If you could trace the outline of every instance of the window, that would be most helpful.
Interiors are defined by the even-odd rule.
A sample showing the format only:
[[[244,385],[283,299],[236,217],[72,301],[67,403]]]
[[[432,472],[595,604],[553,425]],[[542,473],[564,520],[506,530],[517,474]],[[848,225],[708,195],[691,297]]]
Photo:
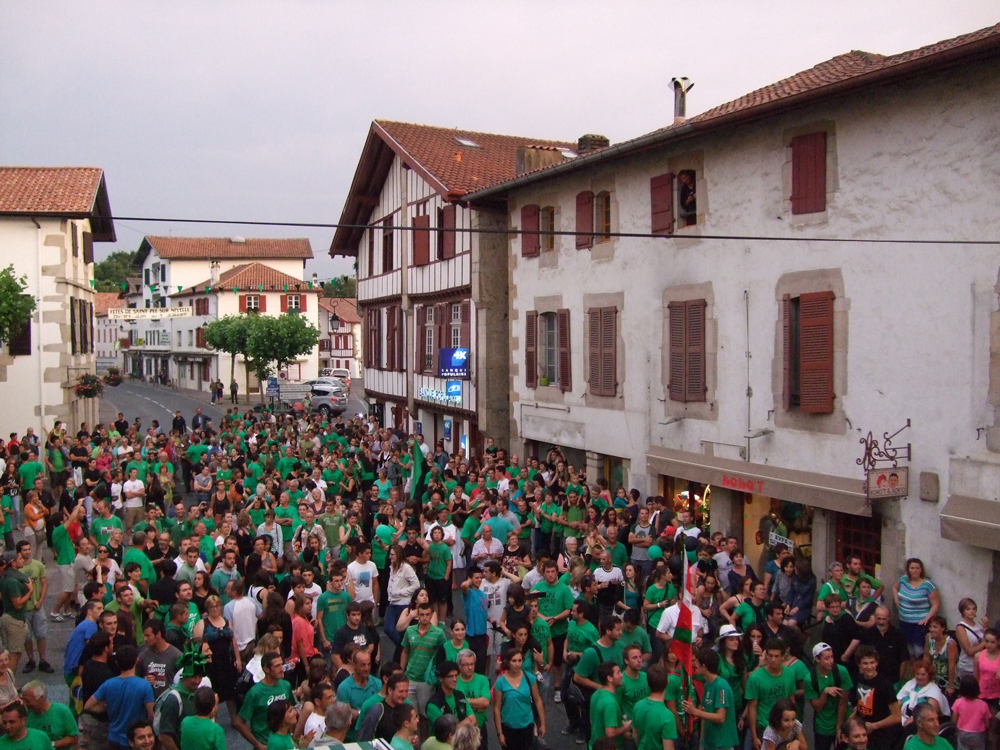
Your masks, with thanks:
[[[525,358],[526,380],[527,387],[536,388],[539,384],[539,376],[547,381],[545,385],[558,386],[563,392],[572,390],[572,371],[570,355],[570,342],[569,309],[561,309],[555,312],[538,313],[537,311],[529,311],[526,316]]]
[[[375,275],[374,265],[375,263],[375,244],[374,240],[375,236],[375,231],[374,226],[368,226],[368,243],[367,266],[367,275],[370,277]]]
[[[188,346],[190,347],[194,346],[194,331],[192,330],[188,330]]]
[[[456,233],[455,233],[457,210],[455,204],[449,204],[438,210],[437,218],[438,222],[437,242],[438,248],[438,259],[449,259],[454,257],[456,253]]]
[[[539,317],[539,368],[542,378],[554,385],[558,382],[558,333],[556,313],[542,313]]]
[[[791,202],[792,214],[804,214],[822,212],[826,210],[826,131],[821,131],[791,138],[792,164],[792,181]]]
[[[617,310],[614,306],[604,308],[592,308],[588,310],[589,324],[589,385],[591,394],[597,396],[615,396],[617,388],[617,359],[616,355],[617,323]]]
[[[180,347],[183,345],[183,332],[181,331],[177,331],[177,346]]]
[[[668,305],[669,321],[669,380],[668,393],[670,400],[681,402],[706,401],[705,318],[706,303],[704,299],[687,301],[673,302]]]
[[[31,328],[31,320],[29,319],[20,330],[12,334],[8,346],[8,353],[12,356],[24,356],[32,354]]]
[[[383,221],[382,238],[382,272],[386,273],[393,270],[393,241],[392,218],[390,217]]]
[[[144,272],[144,284],[147,286],[151,285],[150,284],[150,269],[145,269]]]
[[[696,174],[694,170],[682,170],[677,174],[678,190],[678,226],[683,227],[697,225]]]
[[[861,557],[863,567],[867,570],[874,570],[881,562],[881,533],[882,525],[880,515],[874,512],[870,518],[842,513],[836,513],[836,559],[846,563],[851,556]]]
[[[260,309],[260,299],[261,299],[259,295],[247,295],[246,300],[246,312],[258,312]]]
[[[546,252],[555,250],[555,244],[556,236],[552,233],[556,231],[555,222],[555,209],[552,207],[545,207],[540,210],[540,231],[542,232],[541,239],[541,249]]]
[[[462,343],[461,338],[462,308],[461,304],[451,304],[451,324],[450,329],[451,348],[461,348]]]
[[[601,192],[596,196],[595,205],[595,224],[598,235],[597,242],[605,242],[610,241],[611,225],[611,196],[609,192]]]
[[[166,268],[165,264],[160,266],[160,281],[165,282],[166,280]]]
[[[430,217],[426,215],[413,216],[412,222],[413,264],[417,266],[427,265],[430,261]]]
[[[834,405],[833,380],[833,304],[834,296],[832,292],[805,293],[798,297],[783,296],[782,306],[783,360],[783,406],[786,411],[796,410],[807,413],[832,413]]]
[[[480,148],[479,144],[467,138],[455,137],[456,142],[465,147],[474,148]]]
[[[428,305],[421,308],[418,314],[418,326],[422,325],[424,330],[423,337],[424,344],[423,355],[423,361],[417,369],[424,372],[432,371],[434,360],[434,328],[435,324],[434,311],[434,306]]]
[[[73,257],[79,257],[79,249],[76,222],[70,222],[70,228],[71,242]]]
[[[521,210],[521,253],[522,257],[536,257],[539,253],[540,244],[538,231],[539,229],[539,207],[536,205],[524,205]]]
[[[584,191],[576,195],[576,213],[575,217],[576,231],[575,243],[577,249],[591,248],[594,243],[593,233],[594,229],[594,194],[589,191]]]
[[[290,312],[294,311],[297,312],[301,311],[301,296],[296,294],[289,294],[287,297],[287,310]]]
[[[674,228],[673,193],[674,175],[669,173],[651,178],[650,183],[651,215],[651,233],[661,235],[673,234]]]

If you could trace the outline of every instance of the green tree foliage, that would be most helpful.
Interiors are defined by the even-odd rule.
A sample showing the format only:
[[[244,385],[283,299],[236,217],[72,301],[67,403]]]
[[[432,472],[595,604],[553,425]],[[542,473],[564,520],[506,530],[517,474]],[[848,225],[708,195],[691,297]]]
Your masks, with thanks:
[[[116,251],[109,255],[106,259],[95,264],[94,272],[96,281],[95,290],[101,292],[122,292],[122,284],[126,282],[128,276],[137,275],[138,271],[135,265],[136,252]]]
[[[237,356],[247,357],[247,344],[252,322],[257,316],[243,315],[228,315],[210,322],[205,328],[205,340],[208,347],[231,355],[231,381],[235,376],[235,362]],[[249,368],[247,368],[245,392],[249,400]]]
[[[7,342],[14,336],[20,333],[29,320],[36,307],[36,301],[34,297],[26,293],[27,283],[25,276],[17,277],[12,264],[0,271],[0,341]]]
[[[329,298],[349,298],[354,299],[357,295],[357,286],[355,277],[346,275],[333,278],[325,282],[324,289],[324,297]]]

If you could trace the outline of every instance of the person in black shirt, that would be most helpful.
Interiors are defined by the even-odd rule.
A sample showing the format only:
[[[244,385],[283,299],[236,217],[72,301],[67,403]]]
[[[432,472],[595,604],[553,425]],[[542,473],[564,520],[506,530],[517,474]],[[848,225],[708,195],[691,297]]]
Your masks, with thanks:
[[[125,419],[124,414],[119,412],[118,417],[114,424],[116,430],[120,435],[124,435],[128,432],[129,426],[129,422]]]
[[[787,644],[794,644],[797,640],[791,630],[783,624],[784,616],[784,609],[782,604],[775,602],[769,602],[764,605],[763,611],[766,619],[762,626],[764,630],[765,641],[775,638],[779,638]]]
[[[332,649],[332,660],[334,665],[338,670],[342,665],[340,655],[348,642],[352,642],[365,649],[372,655],[378,639],[378,632],[362,623],[362,606],[361,602],[351,601],[347,607],[347,623],[337,631],[331,643]]]
[[[858,674],[852,663],[852,656],[859,644],[862,636],[861,630],[851,615],[843,611],[843,603],[838,593],[830,593],[823,600],[827,608],[827,616],[821,634],[821,640],[830,645],[837,663],[845,664],[853,675]]]
[[[856,659],[859,678],[850,693],[850,705],[854,706],[853,715],[864,721],[868,730],[869,746],[873,748],[895,748],[898,742],[901,725],[901,706],[891,682],[885,677],[878,674],[878,653],[872,646],[862,646],[857,649]]]
[[[893,626],[889,621],[890,615],[888,608],[879,606],[874,613],[875,626],[863,630],[862,640],[864,644],[875,648],[879,656],[878,673],[894,683],[903,679],[909,659],[909,650],[905,638],[897,627]]]
[[[424,581],[424,563],[429,561],[429,548],[426,542],[418,536],[419,529],[415,526],[409,526],[406,531],[406,541],[403,547],[404,560],[413,567],[417,577],[420,581]]]
[[[82,663],[81,701],[85,703],[97,690],[102,684],[116,676],[109,663],[113,649],[111,637],[106,632],[98,631],[87,642],[86,647],[91,656]],[[97,714],[82,713],[79,722],[82,735],[88,742],[87,746],[92,748],[106,746],[109,728],[109,718],[106,711]]]

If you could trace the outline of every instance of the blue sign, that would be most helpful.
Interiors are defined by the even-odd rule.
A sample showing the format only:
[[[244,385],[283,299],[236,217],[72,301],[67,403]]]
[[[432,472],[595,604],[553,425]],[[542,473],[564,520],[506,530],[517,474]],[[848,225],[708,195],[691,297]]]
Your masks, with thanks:
[[[444,423],[443,436],[444,440],[451,440],[452,434],[452,420],[449,418],[445,418]]]
[[[277,377],[269,377],[266,388],[265,397],[279,397],[280,391]]]
[[[468,361],[469,357],[469,350],[464,348],[450,349],[441,348],[438,353],[439,370],[438,377],[469,379]]]
[[[462,396],[462,381],[456,380],[450,380],[446,382],[446,393],[449,400],[460,400]]]

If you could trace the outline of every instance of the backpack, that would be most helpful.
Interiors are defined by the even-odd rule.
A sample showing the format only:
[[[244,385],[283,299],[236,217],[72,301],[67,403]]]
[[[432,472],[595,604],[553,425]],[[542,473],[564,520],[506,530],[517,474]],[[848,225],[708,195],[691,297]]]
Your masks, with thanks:
[[[813,666],[810,670],[811,682],[815,692],[819,693],[819,683],[818,685],[819,678],[817,669]],[[838,666],[835,662],[832,672],[834,687],[841,688],[841,681]]]
[[[585,693],[583,688],[577,684],[570,678],[564,699],[575,705],[581,706],[585,706],[589,705],[591,694],[589,690]],[[602,653],[596,644],[590,644],[584,652],[588,649],[593,649],[597,654],[600,661],[604,661]],[[579,664],[579,660],[573,670],[575,674],[575,667]],[[580,660],[582,662],[582,654]]]

